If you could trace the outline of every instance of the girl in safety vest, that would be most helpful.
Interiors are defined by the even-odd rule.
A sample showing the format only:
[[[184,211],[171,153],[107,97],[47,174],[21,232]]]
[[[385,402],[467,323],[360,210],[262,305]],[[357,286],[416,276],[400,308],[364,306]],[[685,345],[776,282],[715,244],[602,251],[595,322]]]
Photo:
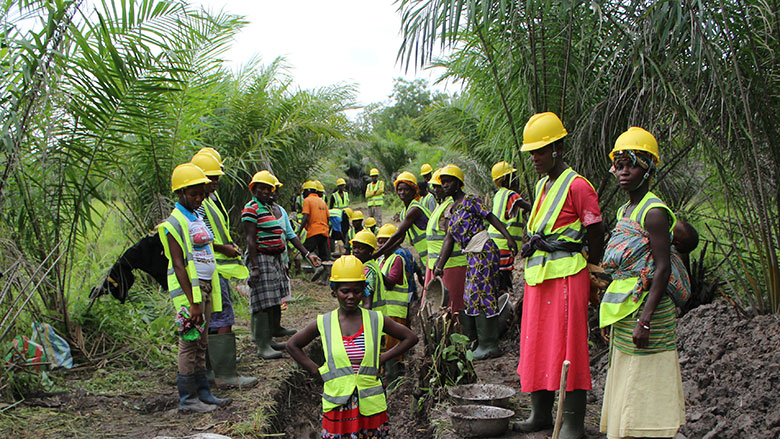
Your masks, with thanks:
[[[399,174],[394,183],[396,192],[404,205],[400,215],[401,222],[397,230],[389,240],[377,250],[375,257],[386,256],[392,253],[395,247],[403,241],[404,237],[408,237],[411,244],[417,252],[423,265],[427,265],[427,245],[425,233],[430,215],[430,211],[421,203],[416,177],[411,172],[405,171]],[[424,279],[418,279],[422,285]]]
[[[478,360],[498,356],[500,352],[498,346],[499,331],[498,300],[499,253],[497,245],[489,238],[485,222],[495,227],[507,240],[509,248],[513,254],[517,254],[517,244],[505,227],[495,215],[488,210],[480,198],[463,192],[464,180],[463,171],[457,166],[450,164],[441,169],[439,177],[445,196],[452,197],[453,202],[447,216],[447,229],[440,254],[436,263],[434,272],[435,276],[442,276],[447,263],[453,252],[455,242],[466,252],[468,264],[464,292],[465,310],[458,315],[464,326],[475,327],[478,344],[473,357]]]
[[[179,411],[205,413],[232,402],[230,398],[222,399],[214,397],[211,393],[206,372],[206,351],[208,344],[208,325],[212,311],[222,311],[222,304],[213,246],[214,237],[197,211],[206,197],[205,184],[211,182],[199,167],[191,163],[185,163],[176,167],[172,173],[171,182],[172,191],[177,195],[178,201],[170,216],[158,226],[158,232],[168,263],[168,289],[176,311],[181,334],[178,345],[178,364],[177,385],[180,403]]]
[[[632,127],[618,138],[610,155],[613,165],[612,170],[620,186],[628,195],[630,201],[618,209],[616,225],[606,249],[603,266],[613,278],[600,304],[600,327],[610,327],[610,358],[605,387],[600,430],[609,438],[628,437],[674,437],[685,420],[684,397],[676,344],[676,318],[675,299],[685,302],[690,290],[688,274],[679,255],[672,251],[672,234],[677,220],[669,207],[648,190],[660,160],[656,138],[643,129]]]
[[[360,308],[366,281],[363,264],[356,256],[346,255],[335,261],[332,267],[330,281],[333,296],[337,298],[339,306],[336,310],[322,315],[292,337],[287,344],[287,350],[291,357],[313,375],[319,376],[323,381],[322,405],[323,409],[322,438],[327,439],[368,438],[390,438],[385,392],[378,375],[383,364],[407,351],[417,343],[417,336],[408,329],[377,311]],[[313,341],[317,336],[321,337],[325,361],[321,368],[303,352],[303,348]],[[401,340],[396,346],[385,352],[380,352],[380,339],[384,333]]]
[[[522,392],[531,392],[531,413],[529,418],[515,427],[522,431],[538,431],[552,426],[552,408],[555,390],[559,390],[562,365],[565,359],[570,361],[560,437],[568,439],[584,438],[584,422],[587,390],[592,389],[588,349],[588,306],[590,294],[590,279],[586,264],[598,264],[602,256],[604,230],[596,192],[587,180],[568,167],[563,160],[563,138],[568,134],[560,120],[554,113],[547,112],[533,115],[525,126],[522,151],[530,151],[535,169],[543,178],[537,183],[534,202],[527,225],[530,241],[523,246],[522,255],[525,259],[525,282],[520,337],[520,356],[517,372],[520,376]],[[588,260],[583,255],[584,242],[587,238]]]

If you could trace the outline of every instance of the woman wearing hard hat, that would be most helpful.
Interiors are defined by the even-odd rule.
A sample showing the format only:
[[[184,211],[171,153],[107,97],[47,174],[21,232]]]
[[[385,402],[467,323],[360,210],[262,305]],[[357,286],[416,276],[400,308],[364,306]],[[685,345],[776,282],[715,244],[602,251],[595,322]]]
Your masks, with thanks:
[[[411,244],[417,252],[424,267],[427,263],[427,244],[425,232],[430,214],[428,210],[420,201],[419,190],[416,177],[411,172],[405,171],[399,174],[394,183],[396,192],[404,205],[400,215],[401,222],[397,230],[389,240],[377,250],[376,256],[386,256],[392,253],[393,249],[403,241],[404,237],[408,237]],[[425,279],[419,279],[421,285]]]
[[[552,408],[555,390],[559,390],[560,374],[564,359],[571,362],[568,375],[565,400],[561,438],[584,438],[584,421],[587,390],[592,389],[588,349],[588,309],[590,282],[587,263],[598,265],[602,255],[604,230],[596,192],[588,181],[570,168],[563,160],[563,138],[568,134],[559,118],[552,112],[533,115],[525,126],[522,151],[530,152],[536,172],[544,176],[536,185],[535,198],[526,229],[532,239],[523,246],[522,254],[525,259],[525,284],[520,337],[520,356],[517,372],[520,376],[522,392],[531,392],[532,411],[529,418],[515,427],[523,431],[536,431],[550,427],[552,423]],[[581,253],[586,243],[589,251],[587,258]]]
[[[440,178],[445,195],[453,199],[442,249],[435,266],[434,275],[442,276],[447,262],[453,251],[455,241],[466,252],[468,263],[464,293],[465,310],[459,317],[468,325],[476,327],[478,347],[474,352],[474,359],[482,359],[494,357],[500,354],[498,346],[499,326],[497,297],[498,289],[499,254],[497,245],[489,238],[485,222],[494,226],[507,240],[511,252],[517,253],[517,245],[505,227],[494,214],[489,211],[478,197],[463,192],[464,178],[462,170],[455,165],[450,164],[440,170]]]
[[[657,141],[652,134],[641,128],[631,127],[618,138],[610,155],[612,171],[630,200],[618,209],[616,225],[606,249],[603,266],[613,278],[600,305],[600,327],[610,327],[610,358],[605,387],[600,429],[608,438],[637,437],[674,437],[685,420],[684,394],[676,345],[676,317],[675,296],[683,303],[690,294],[690,282],[682,260],[676,252],[672,252],[671,232],[675,229],[676,217],[668,206],[649,190],[660,160]]]
[[[333,296],[338,300],[339,307],[332,312],[322,315],[292,337],[287,344],[287,351],[293,359],[311,374],[323,379],[322,405],[323,409],[322,438],[390,438],[385,393],[378,375],[380,368],[387,362],[406,352],[417,343],[417,336],[406,327],[395,322],[380,312],[360,308],[364,293],[366,280],[363,263],[356,256],[342,256],[332,266],[330,281]],[[303,348],[313,341],[317,336],[321,337],[325,360],[321,368],[303,352]],[[401,341],[387,352],[381,352],[380,341],[384,333]]]
[[[433,169],[430,164],[424,163],[421,167],[421,176],[423,177],[423,181],[419,183],[419,186],[421,198],[421,203],[427,208],[429,212],[433,212],[437,205],[437,201],[435,196],[432,192],[430,188]]]
[[[280,308],[283,298],[289,294],[289,284],[281,255],[286,249],[282,236],[285,232],[283,222],[275,216],[271,208],[271,195],[276,188],[277,179],[268,171],[264,170],[255,174],[248,186],[254,197],[247,203],[242,211],[241,217],[247,244],[247,264],[250,268],[249,286],[251,287],[250,306],[252,313],[252,328],[259,355],[264,359],[275,359],[281,357],[281,353],[273,349],[272,340],[277,312],[280,319]],[[314,266],[319,264],[319,258],[307,251],[304,254]],[[294,330],[287,330],[281,335],[290,335]]]
[[[382,222],[382,208],[384,203],[383,199],[384,191],[384,181],[379,180],[379,170],[376,168],[371,168],[369,175],[371,180],[367,185],[365,195],[369,210],[369,215],[375,218],[375,219],[380,226]]]
[[[208,344],[208,325],[212,310],[221,312],[222,304],[213,246],[213,235],[197,212],[206,196],[205,185],[211,182],[199,167],[190,162],[175,167],[171,179],[171,188],[179,199],[170,216],[158,226],[158,232],[168,263],[168,289],[177,313],[179,328],[177,389],[179,394],[179,411],[203,413],[213,411],[216,407],[228,404],[233,400],[216,398],[211,393],[206,372],[206,352]]]

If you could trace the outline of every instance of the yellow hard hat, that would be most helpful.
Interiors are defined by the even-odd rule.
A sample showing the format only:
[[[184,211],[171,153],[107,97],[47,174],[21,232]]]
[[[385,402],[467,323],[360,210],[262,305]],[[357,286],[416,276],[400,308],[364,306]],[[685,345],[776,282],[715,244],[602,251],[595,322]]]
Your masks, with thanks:
[[[650,153],[656,159],[656,164],[660,163],[660,157],[658,151],[658,144],[656,138],[649,132],[639,127],[631,127],[619,136],[615,143],[613,150],[609,154],[610,160],[614,160],[614,153],[618,151],[627,150],[642,151]]]
[[[210,176],[218,176],[225,175],[218,160],[215,156],[209,153],[205,152],[199,152],[192,157],[191,162],[200,168],[204,171],[205,175]]]
[[[363,220],[364,218],[364,214],[359,210],[354,210],[351,215],[350,218],[352,220]]]
[[[338,186],[342,185],[346,185],[346,183],[345,179],[341,178],[338,178],[336,182],[337,187]]]
[[[502,161],[495,164],[492,168],[492,178],[494,181],[503,176],[517,171],[517,169],[512,167],[507,161]]]
[[[520,151],[531,151],[539,149],[564,137],[568,134],[561,121],[555,113],[549,112],[535,114],[530,118],[525,126],[523,133],[523,144]]]
[[[372,227],[377,225],[376,219],[374,217],[370,216],[364,220],[364,226],[367,227]]]
[[[420,172],[423,176],[431,173],[432,172],[432,168],[430,164],[426,163],[424,163],[421,167]]]
[[[353,211],[351,208],[347,207],[348,208],[344,208],[343,212],[345,213],[350,220],[352,219]]]
[[[355,234],[354,238],[349,242],[354,245],[357,242],[365,244],[371,247],[376,251],[377,245],[377,238],[370,230],[363,229]]]
[[[325,188],[323,184],[318,180],[314,180],[315,188],[318,192],[325,192]]]
[[[417,180],[414,174],[408,171],[402,171],[396,178],[394,183],[394,187],[397,188],[397,187],[400,182],[411,182],[415,184],[413,185],[417,185]]]
[[[317,187],[315,182],[311,180],[307,180],[309,181],[304,182],[303,187],[302,185],[303,190],[317,190]]]
[[[435,171],[434,171],[430,181],[429,180],[429,184],[434,185],[441,185],[440,175],[441,173],[441,168],[440,168]]]
[[[363,262],[353,255],[344,255],[337,259],[332,265],[331,270],[330,281],[335,282],[347,282],[364,281],[366,280]]]
[[[199,150],[199,153],[206,153],[210,154],[214,157],[216,158],[220,165],[220,167],[223,163],[220,153],[215,149],[211,147],[204,147]]]
[[[456,165],[452,164],[448,164],[439,170],[439,181],[441,181],[441,176],[449,176],[454,177],[458,179],[463,183],[465,183],[464,178],[464,174],[462,170]]]
[[[372,168],[370,171],[369,175],[372,176],[379,176],[379,170],[376,168]]]
[[[394,225],[389,223],[384,225],[378,230],[376,237],[379,238],[389,238],[395,234],[398,228]]]
[[[179,165],[173,170],[171,178],[171,188],[173,192],[183,188],[211,182],[200,167],[194,164],[188,162]]]
[[[268,185],[272,187],[272,191],[276,189],[276,183],[279,181],[267,170],[263,170],[254,174],[254,175],[249,185],[250,192],[256,183],[263,183]]]

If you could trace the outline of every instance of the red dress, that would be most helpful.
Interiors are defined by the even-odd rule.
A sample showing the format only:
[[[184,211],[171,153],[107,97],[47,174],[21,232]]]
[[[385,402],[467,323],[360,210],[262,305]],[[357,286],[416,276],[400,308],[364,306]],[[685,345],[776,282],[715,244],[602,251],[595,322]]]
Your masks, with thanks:
[[[566,391],[592,389],[588,347],[588,310],[590,283],[587,268],[578,273],[567,277],[547,280],[534,286],[525,285],[520,336],[520,356],[517,372],[520,376],[522,393],[542,390],[558,390],[563,360],[570,360]],[[591,186],[582,178],[578,177],[572,182],[563,207],[553,228],[569,225],[579,219],[585,227],[602,221],[597,195]]]

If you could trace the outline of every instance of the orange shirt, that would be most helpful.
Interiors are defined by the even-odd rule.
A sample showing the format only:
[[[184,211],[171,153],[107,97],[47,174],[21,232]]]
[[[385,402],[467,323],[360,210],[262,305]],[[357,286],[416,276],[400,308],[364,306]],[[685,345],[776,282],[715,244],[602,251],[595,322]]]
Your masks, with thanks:
[[[303,202],[302,213],[309,215],[305,228],[309,237],[322,234],[327,236],[328,232],[328,219],[329,213],[327,205],[317,194],[310,194]]]

